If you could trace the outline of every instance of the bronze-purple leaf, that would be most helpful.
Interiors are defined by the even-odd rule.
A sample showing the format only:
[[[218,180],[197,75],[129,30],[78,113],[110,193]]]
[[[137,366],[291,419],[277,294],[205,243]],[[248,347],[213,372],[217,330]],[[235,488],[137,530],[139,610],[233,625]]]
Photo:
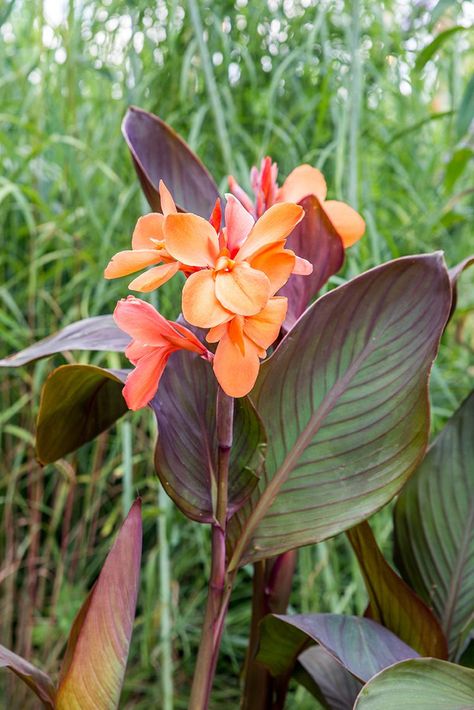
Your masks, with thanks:
[[[211,213],[219,193],[215,182],[201,161],[185,142],[169,125],[153,114],[133,106],[128,109],[122,125],[122,131],[131,153],[135,168],[145,195],[153,211],[162,212],[158,189],[160,180],[163,180],[173,197],[179,209],[197,214],[207,219]]]
[[[0,668],[7,668],[16,674],[38,697],[42,702],[45,707],[51,710],[55,707],[55,696],[56,692],[52,681],[47,674],[40,670],[20,656],[0,645]]]

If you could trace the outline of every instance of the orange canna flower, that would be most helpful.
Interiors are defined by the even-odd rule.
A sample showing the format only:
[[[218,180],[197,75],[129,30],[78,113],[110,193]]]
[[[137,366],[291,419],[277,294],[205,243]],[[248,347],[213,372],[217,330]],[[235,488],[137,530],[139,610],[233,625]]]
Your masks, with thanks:
[[[167,252],[163,230],[163,226],[166,215],[173,214],[177,212],[174,200],[162,181],[160,181],[159,190],[164,214],[156,213],[151,213],[139,218],[132,236],[132,249],[119,252],[111,260],[105,270],[104,274],[105,278],[111,279],[131,274],[148,266],[160,265],[148,270],[136,278],[129,284],[129,288],[141,292],[149,292],[162,285],[180,270],[186,272],[185,268]]]
[[[271,158],[267,157],[262,160],[260,171],[254,166],[250,173],[252,189],[255,195],[254,204],[232,176],[229,176],[229,186],[231,191],[251,214],[258,217],[275,204],[282,202],[299,202],[308,195],[315,195],[319,201],[322,208],[338,233],[346,249],[360,239],[365,231],[365,223],[362,217],[350,206],[342,202],[334,200],[326,200],[327,188],[324,177],[319,170],[307,164],[303,164],[294,169],[288,176],[279,189],[277,183],[277,163],[272,163]]]
[[[273,294],[286,283],[291,273],[309,274],[312,270],[312,265],[284,248],[286,239],[305,214],[303,209],[295,204],[281,203],[270,208],[257,222],[234,196],[228,195],[225,211],[225,228],[216,230],[217,220],[208,221],[194,214],[169,214],[163,224],[167,251],[174,259],[194,269],[185,284],[182,295],[182,311],[187,321],[198,327],[211,328],[231,320],[234,315],[245,316],[254,316],[264,308]]]
[[[260,365],[260,359],[266,357],[266,350],[277,338],[287,310],[287,297],[272,297],[258,314],[250,316],[236,315],[229,321],[216,326],[210,329],[206,338],[209,343],[219,342],[212,362],[216,377],[221,387],[231,397],[242,397],[249,393],[255,383]]]
[[[129,297],[118,302],[114,312],[114,319],[120,329],[132,337],[132,341],[125,350],[125,354],[136,368],[128,375],[123,394],[129,408],[135,410],[145,407],[155,394],[161,377],[170,355],[177,350],[184,349],[197,353],[205,359],[212,360],[212,355],[193,333],[180,324],[168,321],[151,305],[133,296]]]

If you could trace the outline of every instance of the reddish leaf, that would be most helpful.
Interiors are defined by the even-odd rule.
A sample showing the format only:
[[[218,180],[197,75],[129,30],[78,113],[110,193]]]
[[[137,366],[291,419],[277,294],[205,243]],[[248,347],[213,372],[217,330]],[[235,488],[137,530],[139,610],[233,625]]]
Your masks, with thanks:
[[[84,319],[71,324],[54,334],[15,354],[0,360],[0,367],[18,367],[41,358],[65,351],[79,350],[123,352],[130,341],[130,337],[117,327],[111,315],[105,315]]]
[[[161,204],[158,189],[160,180],[164,181],[181,210],[195,213],[207,219],[209,218],[219,194],[216,184],[201,161],[177,133],[161,119],[154,115],[136,107],[129,107],[122,125],[122,131],[131,153],[136,171],[146,197],[153,210],[161,212]]]
[[[311,194],[300,202],[305,211],[305,217],[293,231],[287,241],[287,247],[313,264],[313,272],[310,276],[293,275],[278,294],[288,296],[288,311],[284,326],[286,330],[290,329],[328,279],[341,268],[344,261],[344,248],[341,240],[331,223],[322,209],[319,200]]]
[[[49,676],[21,657],[0,645],[0,668],[7,668],[12,671],[27,684],[42,702],[45,707],[52,710],[55,706],[55,688]]]
[[[313,646],[300,654],[293,676],[296,680],[303,685],[317,698],[323,700],[331,710],[352,710],[354,702],[362,686],[361,682],[352,675],[321,646]]]
[[[349,530],[347,534],[357,557],[364,578],[370,601],[370,616],[389,629],[423,656],[432,656],[444,659],[447,658],[447,642],[439,622],[428,607],[406,583],[400,578],[388,564],[379,549],[370,527],[366,521]]]
[[[76,618],[72,628],[61,672],[61,676],[57,694],[56,710],[70,710],[77,708],[83,710],[112,710],[118,706],[127,660],[134,619],[139,583],[142,537],[141,506],[139,499],[133,505],[105,561],[97,581]]]

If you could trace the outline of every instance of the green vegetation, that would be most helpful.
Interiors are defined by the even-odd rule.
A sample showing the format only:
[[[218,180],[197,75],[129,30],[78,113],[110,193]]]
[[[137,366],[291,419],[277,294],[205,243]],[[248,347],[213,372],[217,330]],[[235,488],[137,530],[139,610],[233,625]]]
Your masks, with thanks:
[[[127,246],[136,218],[147,210],[119,127],[127,106],[134,103],[159,115],[183,135],[201,157],[224,190],[229,170],[245,185],[250,167],[268,153],[277,161],[283,176],[301,162],[311,162],[325,172],[331,197],[347,200],[363,213],[369,230],[360,245],[350,250],[344,270],[330,281],[333,285],[384,260],[405,254],[443,249],[451,266],[473,251],[473,138],[469,130],[473,114],[472,9],[461,3],[441,0],[437,3],[291,0],[203,2],[92,0],[4,0],[0,7],[0,153],[3,170],[0,179],[0,325],[2,357],[80,318],[111,312],[117,299],[126,293],[126,280],[106,282],[101,275],[110,255]],[[137,492],[144,497],[144,555],[138,613],[122,703],[124,708],[169,707],[169,679],[174,678],[176,708],[186,707],[206,592],[208,530],[187,521],[160,491],[153,469],[154,421],[146,410],[125,420],[74,455],[41,470],[34,457],[34,425],[41,385],[54,365],[65,361],[61,356],[1,376],[0,445],[0,641],[55,674],[72,619],[103,562],[113,533]],[[356,562],[345,537],[301,549],[292,605],[297,612],[362,613],[367,600]],[[436,431],[472,388],[474,335],[472,271],[461,278],[459,305],[432,377],[433,427]],[[240,585],[234,592],[221,654],[214,697],[215,707],[237,707],[237,678],[244,655],[249,617],[249,585]],[[35,707],[14,677],[0,675],[0,696],[13,707]],[[159,307],[169,318],[177,315],[179,288],[174,281],[159,291]],[[118,367],[118,355],[74,353],[67,360]],[[382,548],[392,527],[390,510],[383,510],[372,522]],[[299,688],[292,707],[313,708],[315,702]],[[173,621],[172,638],[167,638],[170,614]]]

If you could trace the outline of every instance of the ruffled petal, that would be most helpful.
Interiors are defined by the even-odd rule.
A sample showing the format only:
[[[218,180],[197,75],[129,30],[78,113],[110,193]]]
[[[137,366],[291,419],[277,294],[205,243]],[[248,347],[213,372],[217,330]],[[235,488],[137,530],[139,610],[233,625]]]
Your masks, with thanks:
[[[288,280],[291,274],[294,270],[296,260],[293,252],[282,248],[281,243],[276,246],[271,247],[259,254],[251,260],[251,266],[265,273],[269,280],[271,285],[271,295],[277,292]]]
[[[122,251],[114,255],[104,271],[105,278],[110,279],[128,275],[148,266],[159,263],[162,259],[158,250],[149,249],[145,250],[130,250]]]
[[[190,324],[203,328],[210,328],[226,321],[232,317],[232,314],[227,311],[216,298],[215,287],[215,283],[212,271],[205,269],[193,274],[188,278],[183,289],[182,296],[182,309],[184,317]]]
[[[270,296],[270,281],[263,272],[252,268],[246,264],[238,265],[228,271],[219,271],[215,277],[215,295],[222,306],[233,313],[241,315],[253,315],[262,309]]]
[[[365,231],[365,222],[358,212],[345,203],[333,200],[328,200],[322,205],[323,209],[329,218],[343,242],[345,249],[357,242],[363,235]]]
[[[129,335],[135,340],[144,345],[163,346],[169,344],[169,337],[175,335],[175,332],[170,324],[152,305],[130,295],[128,298],[120,300],[117,304],[113,316],[118,327]]]
[[[321,172],[308,164],[302,164],[293,170],[287,177],[279,191],[278,196],[278,201],[299,202],[305,197],[311,194],[316,196],[321,202],[325,199],[327,192],[326,182]]]
[[[164,231],[167,250],[172,257],[186,265],[201,267],[211,266],[215,263],[219,251],[217,234],[208,221],[196,215],[188,213],[169,214],[164,223]]]
[[[238,344],[234,343],[227,332],[221,339],[217,347],[213,362],[213,366],[216,377],[223,390],[231,397],[242,397],[249,393],[255,383],[259,369],[259,365],[258,348],[249,340],[245,338],[245,352],[243,355]]]
[[[149,292],[159,287],[175,275],[179,269],[179,262],[172,262],[159,265],[147,271],[136,278],[128,285],[129,289],[141,292]]]
[[[313,264],[307,260],[299,256],[295,256],[295,264],[292,273],[296,275],[310,275],[313,271]]]
[[[258,254],[273,245],[284,241],[304,216],[304,209],[298,205],[290,203],[280,203],[272,206],[258,219],[246,240],[235,257],[236,261],[250,260]]]
[[[161,206],[164,216],[177,213],[177,209],[174,201],[172,197],[170,192],[162,180],[160,180],[159,185],[159,190]]]
[[[226,194],[225,220],[227,239],[227,247],[232,255],[242,244],[254,225],[254,219],[237,198],[230,194]]]
[[[158,213],[150,213],[139,218],[132,236],[132,247],[134,250],[143,249],[156,249],[156,245],[152,240],[162,241],[164,239],[163,230],[163,224],[164,218],[162,214]]]
[[[278,336],[281,326],[286,316],[288,302],[286,297],[275,297],[270,299],[266,307],[258,314],[252,317],[246,318],[244,324],[244,334],[253,341],[256,345],[265,350],[275,341]]]
[[[160,379],[166,366],[167,361],[173,350],[170,346],[167,348],[154,348],[140,359],[134,370],[128,376],[122,393],[130,410],[138,410],[147,405],[156,393]]]

